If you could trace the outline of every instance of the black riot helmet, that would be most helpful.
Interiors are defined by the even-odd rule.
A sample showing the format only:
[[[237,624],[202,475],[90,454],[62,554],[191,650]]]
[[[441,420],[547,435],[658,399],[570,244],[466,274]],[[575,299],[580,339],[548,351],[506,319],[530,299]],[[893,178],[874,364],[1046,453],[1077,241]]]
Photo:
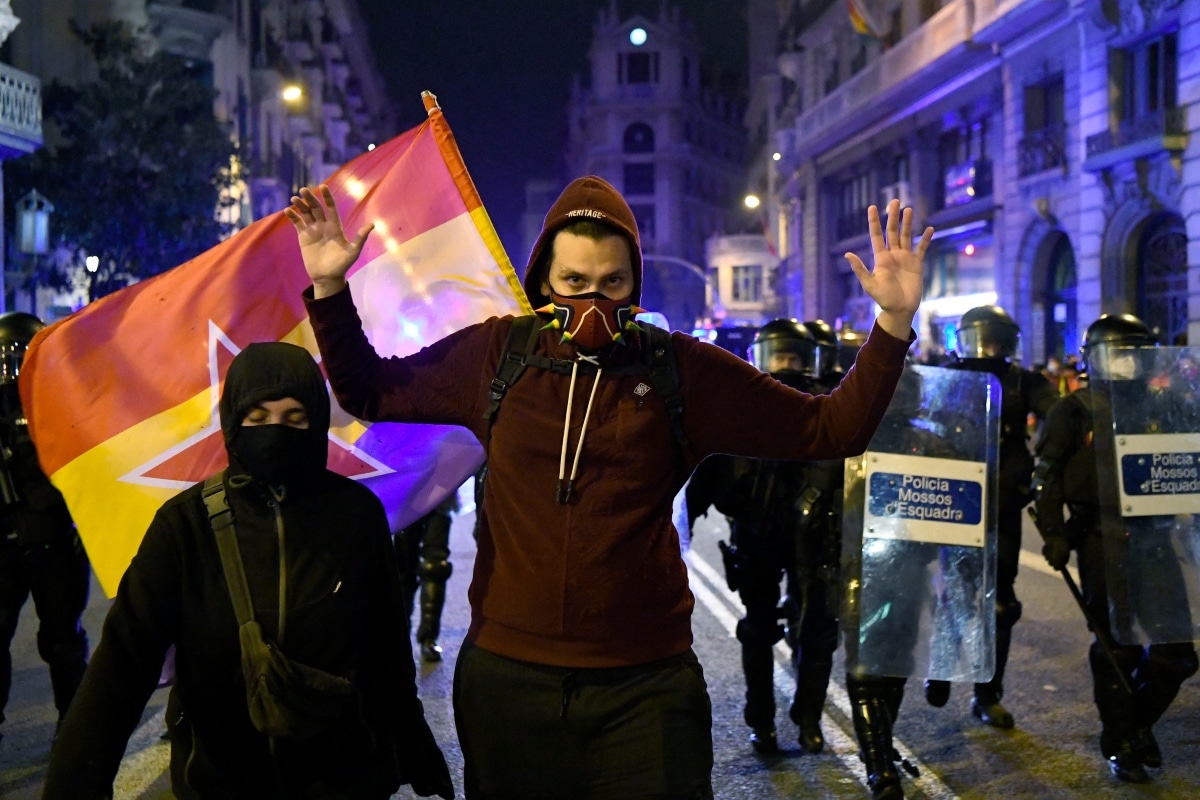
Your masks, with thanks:
[[[760,328],[748,349],[748,360],[761,371],[773,374],[784,372],[799,373],[809,377],[817,377],[817,342],[805,326],[793,319],[780,318],[768,322]]]
[[[0,314],[0,384],[15,382],[20,371],[27,348],[35,334],[46,326],[38,317],[28,313],[14,311]]]
[[[812,334],[816,344],[816,365],[818,377],[826,377],[841,372],[839,361],[840,341],[837,333],[831,325],[823,320],[818,319],[803,322],[804,327]]]
[[[1020,338],[1020,329],[1010,315],[1001,307],[994,305],[985,305],[970,309],[961,317],[957,331],[956,353],[961,358],[992,358],[1011,359],[1018,350]]]
[[[1084,337],[1081,352],[1090,372],[1100,379],[1129,378],[1135,377],[1136,369],[1130,356],[1130,364],[1119,366],[1110,362],[1112,356],[1111,349],[1118,348],[1155,347],[1160,343],[1152,330],[1139,318],[1130,314],[1104,314],[1087,327]]]

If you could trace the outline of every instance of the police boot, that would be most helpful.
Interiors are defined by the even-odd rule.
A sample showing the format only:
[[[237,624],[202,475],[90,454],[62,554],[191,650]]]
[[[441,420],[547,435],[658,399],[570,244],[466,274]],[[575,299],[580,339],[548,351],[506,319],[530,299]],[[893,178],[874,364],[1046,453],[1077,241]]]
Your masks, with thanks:
[[[798,727],[798,739],[803,751],[814,754],[819,753],[823,750],[825,742],[820,725],[820,720],[825,702],[828,684],[832,667],[832,661],[821,660],[814,663],[802,661],[798,664],[798,669],[795,698],[789,710],[789,717]]]
[[[996,647],[995,670],[992,680],[987,683],[975,683],[971,707],[972,713],[984,723],[1000,729],[1012,729],[1015,724],[1014,716],[1000,703],[1003,693],[1003,680],[1011,644],[1013,626],[1021,615],[1021,604],[1015,601],[1005,606],[998,606],[996,633]]]
[[[1162,766],[1162,753],[1157,741],[1149,727],[1145,727],[1137,731],[1138,745],[1142,755],[1142,761],[1145,766],[1158,769]]]
[[[1101,733],[1101,750],[1107,760],[1111,773],[1121,781],[1133,783],[1144,783],[1151,780],[1144,768],[1142,752],[1136,739],[1136,731],[1117,731],[1107,728]]]
[[[756,753],[763,754],[772,754],[778,752],[778,746],[776,730],[773,725],[767,726],[753,727],[749,739],[752,747]]]
[[[984,723],[1000,729],[1010,729],[1014,727],[1015,723],[1013,716],[1000,702],[1000,697],[996,694],[977,688],[975,695],[972,699],[971,706],[972,713]]]
[[[860,746],[860,756],[867,771],[869,787],[875,800],[900,800],[904,797],[899,775],[893,762],[892,723],[884,698],[867,696],[854,699],[852,703],[852,714],[856,737]]]
[[[1124,782],[1139,783],[1150,781],[1144,767],[1143,754],[1135,718],[1133,695],[1126,691],[1099,645],[1094,643],[1088,654],[1093,673],[1093,691],[1102,727],[1100,742],[1101,751],[1113,775]],[[1114,654],[1127,676],[1134,672],[1134,666],[1140,658],[1140,648],[1119,647]]]
[[[1151,645],[1136,673],[1136,687],[1133,698],[1133,714],[1139,746],[1142,752],[1144,766],[1159,768],[1162,764],[1162,754],[1151,728],[1166,711],[1174,700],[1182,683],[1197,671],[1197,657],[1195,651],[1190,643]]]
[[[772,621],[770,627],[755,625],[755,620],[748,617],[738,622],[737,637],[741,643],[742,665],[746,688],[743,716],[745,722],[751,729],[750,743],[757,753],[766,754],[777,752],[778,748],[775,726],[774,644],[783,637],[783,629]]]
[[[440,630],[440,621],[445,599],[445,582],[423,579],[420,586],[420,610],[421,614],[417,634],[422,660],[428,662],[439,662],[442,658],[442,649],[437,641]]]

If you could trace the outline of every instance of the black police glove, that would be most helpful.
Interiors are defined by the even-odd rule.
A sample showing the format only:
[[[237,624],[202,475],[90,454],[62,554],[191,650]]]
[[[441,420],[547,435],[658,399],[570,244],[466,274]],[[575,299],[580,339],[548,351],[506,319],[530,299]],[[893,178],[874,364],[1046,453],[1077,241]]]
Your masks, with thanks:
[[[1067,566],[1069,560],[1071,548],[1066,538],[1059,536],[1053,536],[1045,539],[1042,552],[1048,563],[1054,570],[1060,570]]]

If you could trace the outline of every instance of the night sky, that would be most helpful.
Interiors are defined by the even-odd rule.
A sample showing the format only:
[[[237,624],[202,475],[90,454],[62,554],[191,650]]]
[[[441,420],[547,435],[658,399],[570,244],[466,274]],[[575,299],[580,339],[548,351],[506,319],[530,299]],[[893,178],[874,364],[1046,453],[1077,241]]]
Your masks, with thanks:
[[[565,108],[574,76],[587,74],[593,23],[610,0],[358,0],[371,35],[376,60],[398,113],[398,132],[418,124],[425,117],[419,94],[425,88],[436,94],[486,206],[514,265],[522,270],[525,258],[519,234],[519,220],[524,204],[524,182],[531,178],[559,178],[566,129]],[[681,16],[693,20],[704,47],[704,56],[732,70],[745,71],[747,40],[744,3],[736,0],[681,0]],[[659,16],[660,0],[621,0],[621,19],[638,12],[653,20]]]

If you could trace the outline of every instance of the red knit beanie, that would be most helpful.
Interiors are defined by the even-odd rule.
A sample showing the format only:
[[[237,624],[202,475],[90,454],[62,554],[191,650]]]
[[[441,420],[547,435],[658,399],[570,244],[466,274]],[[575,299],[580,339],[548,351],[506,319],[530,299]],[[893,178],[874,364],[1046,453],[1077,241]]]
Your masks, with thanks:
[[[629,241],[633,281],[632,303],[639,303],[642,280],[642,257],[637,223],[629,206],[616,188],[602,178],[593,175],[576,179],[567,186],[546,215],[542,230],[530,253],[524,280],[524,289],[534,309],[550,303],[550,298],[543,293],[541,287],[544,277],[544,270],[539,268],[539,262],[548,251],[557,232],[577,219],[593,219],[611,226],[615,232],[624,236]]]

